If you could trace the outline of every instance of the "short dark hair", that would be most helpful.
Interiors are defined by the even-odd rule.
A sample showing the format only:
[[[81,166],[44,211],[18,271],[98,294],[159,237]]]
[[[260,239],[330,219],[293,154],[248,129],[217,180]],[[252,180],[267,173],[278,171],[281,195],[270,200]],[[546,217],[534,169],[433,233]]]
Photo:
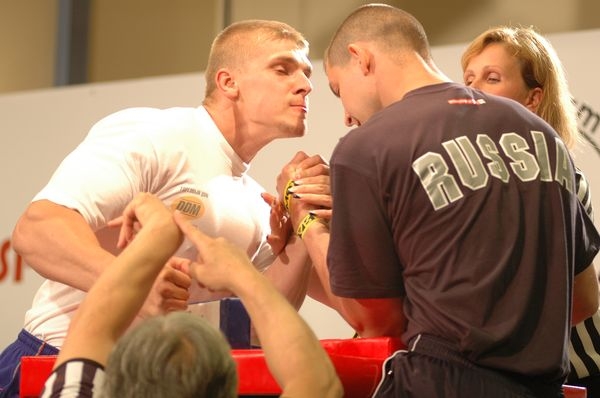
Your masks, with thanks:
[[[345,19],[334,34],[325,52],[324,60],[327,65],[343,65],[349,60],[348,45],[357,41],[370,41],[375,42],[393,56],[396,51],[409,49],[417,52],[425,60],[431,60],[430,48],[424,28],[418,20],[408,12],[386,4],[367,4],[357,9]]]

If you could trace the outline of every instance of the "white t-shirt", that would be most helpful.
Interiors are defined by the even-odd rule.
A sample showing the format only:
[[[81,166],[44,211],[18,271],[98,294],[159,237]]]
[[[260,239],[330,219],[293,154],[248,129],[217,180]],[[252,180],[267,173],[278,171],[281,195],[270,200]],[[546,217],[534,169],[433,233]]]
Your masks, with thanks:
[[[222,135],[205,109],[200,108],[172,108],[163,110],[151,108],[131,108],[110,115],[96,123],[82,143],[64,159],[47,184],[32,201],[44,199],[78,210],[95,232],[103,248],[115,254],[119,228],[107,228],[105,223],[121,214],[125,206],[140,192],[150,192],[157,195],[166,205],[180,210],[192,218],[195,225],[208,235],[224,237],[245,249],[257,268],[263,271],[275,258],[265,238],[269,232],[269,207],[259,195],[264,189],[247,174],[249,166],[240,159]],[[60,283],[46,280],[35,295],[32,306],[25,316],[25,329],[37,337],[58,348],[62,346],[71,318],[85,296],[84,292]],[[190,304],[221,298],[194,284],[191,294]],[[176,255],[195,259],[196,253],[190,242],[185,240]]]

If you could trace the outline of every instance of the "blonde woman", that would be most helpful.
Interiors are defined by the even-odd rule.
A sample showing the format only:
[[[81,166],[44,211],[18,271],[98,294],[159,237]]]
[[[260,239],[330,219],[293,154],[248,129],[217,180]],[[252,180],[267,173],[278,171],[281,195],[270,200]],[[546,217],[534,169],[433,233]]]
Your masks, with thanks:
[[[560,135],[571,150],[579,140],[579,132],[577,126],[577,112],[568,88],[562,64],[551,44],[532,28],[501,26],[485,31],[469,44],[462,57],[461,61],[465,84],[486,92],[510,98],[522,104],[548,122]],[[588,388],[589,396],[600,396],[600,330],[595,326],[600,324],[600,312],[596,314],[572,328],[570,347],[571,372],[568,380],[570,384],[580,385]],[[582,172],[577,170],[577,184],[578,196],[591,219],[593,215],[589,185]]]

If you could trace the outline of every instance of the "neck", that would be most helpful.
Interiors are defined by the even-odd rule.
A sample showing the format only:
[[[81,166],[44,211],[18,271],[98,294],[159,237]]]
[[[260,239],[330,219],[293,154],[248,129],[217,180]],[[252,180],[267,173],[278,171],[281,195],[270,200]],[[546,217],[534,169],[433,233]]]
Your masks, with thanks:
[[[205,101],[203,105],[213,120],[219,130],[225,139],[244,163],[249,163],[264,146],[269,144],[262,139],[260,134],[253,134],[251,127],[248,122],[239,116],[235,109],[231,106]]]
[[[431,60],[426,61],[415,53],[412,57],[405,58],[401,64],[393,63],[389,63],[383,72],[384,79],[381,80],[380,92],[382,93],[381,100],[384,107],[400,100],[409,92],[422,87],[447,82],[452,82]],[[391,82],[389,76],[394,76]]]

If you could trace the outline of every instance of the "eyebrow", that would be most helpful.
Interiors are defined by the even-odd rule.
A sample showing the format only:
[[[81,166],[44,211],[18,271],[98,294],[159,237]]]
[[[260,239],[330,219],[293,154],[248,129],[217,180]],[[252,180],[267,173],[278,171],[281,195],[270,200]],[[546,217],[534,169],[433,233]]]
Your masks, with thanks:
[[[296,57],[290,55],[282,54],[283,55],[278,55],[273,58],[271,62],[271,65],[281,64],[282,63],[294,65],[299,66],[304,72],[306,76],[311,77],[313,70],[312,65],[309,63],[299,61]]]

